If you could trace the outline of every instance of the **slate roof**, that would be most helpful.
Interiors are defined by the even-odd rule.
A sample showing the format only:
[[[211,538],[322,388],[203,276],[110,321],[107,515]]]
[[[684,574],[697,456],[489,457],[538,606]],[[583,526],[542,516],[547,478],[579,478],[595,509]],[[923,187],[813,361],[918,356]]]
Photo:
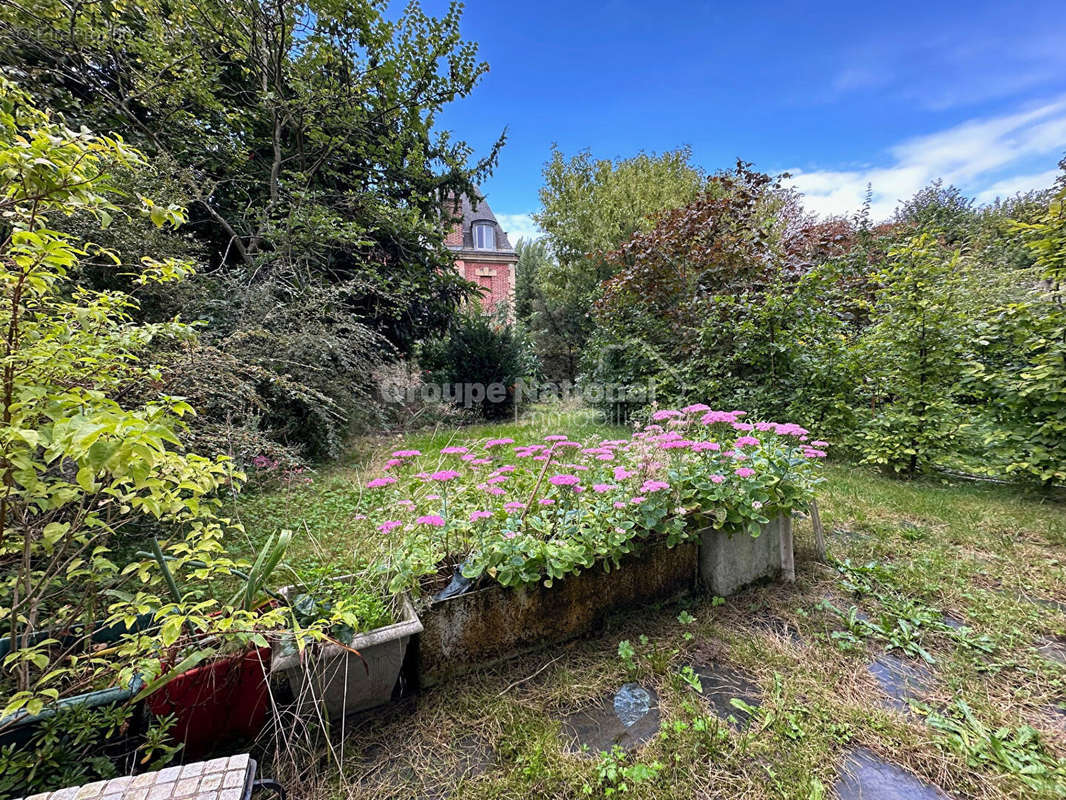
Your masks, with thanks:
[[[461,198],[460,208],[463,239],[461,246],[449,245],[454,250],[475,250],[473,241],[472,224],[479,221],[491,221],[496,227],[496,249],[491,251],[481,250],[475,251],[483,253],[490,252],[509,254],[513,254],[514,250],[505,231],[501,228],[494,214],[486,201],[481,201],[475,206],[469,197],[464,194]]]

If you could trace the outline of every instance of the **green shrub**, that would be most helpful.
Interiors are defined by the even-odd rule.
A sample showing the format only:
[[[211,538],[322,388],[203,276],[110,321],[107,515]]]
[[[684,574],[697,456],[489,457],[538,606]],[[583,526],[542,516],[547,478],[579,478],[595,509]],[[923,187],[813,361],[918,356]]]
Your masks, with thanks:
[[[424,342],[418,353],[419,362],[429,374],[430,382],[456,405],[473,409],[486,419],[494,420],[506,418],[515,412],[516,384],[520,379],[532,377],[537,371],[536,359],[523,333],[510,323],[497,316],[490,316],[478,310],[469,309],[458,316],[444,337]]]

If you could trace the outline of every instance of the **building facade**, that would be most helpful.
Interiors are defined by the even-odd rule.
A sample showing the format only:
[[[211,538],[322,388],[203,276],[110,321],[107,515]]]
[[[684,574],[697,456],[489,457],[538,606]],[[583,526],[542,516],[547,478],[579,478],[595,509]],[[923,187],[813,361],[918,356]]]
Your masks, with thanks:
[[[463,195],[452,207],[452,216],[459,220],[446,237],[446,244],[455,254],[455,266],[461,276],[482,288],[481,302],[486,311],[495,312],[504,309],[508,319],[514,318],[516,266],[518,259],[505,231],[503,231],[486,201],[475,202]]]

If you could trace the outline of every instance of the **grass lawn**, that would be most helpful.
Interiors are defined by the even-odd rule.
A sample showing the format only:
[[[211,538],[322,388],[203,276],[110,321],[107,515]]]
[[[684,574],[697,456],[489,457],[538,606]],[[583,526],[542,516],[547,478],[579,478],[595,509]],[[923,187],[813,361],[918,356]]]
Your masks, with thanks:
[[[830,798],[842,764],[861,747],[961,799],[1066,797],[1066,668],[1054,657],[1066,658],[1066,591],[1066,504],[1002,486],[895,481],[853,466],[829,464],[819,498],[833,565],[813,561],[810,521],[797,523],[797,582],[791,586],[763,585],[724,601],[708,598],[616,619],[598,636],[511,662],[346,722],[312,768],[299,758],[300,784],[290,782],[290,793],[300,797],[513,798],[616,796],[660,798]],[[256,537],[282,525],[309,532],[293,559],[339,564],[373,554],[389,544],[356,521],[365,473],[396,446],[421,448],[490,435],[526,439],[561,430],[575,437],[608,433],[591,418],[572,411],[554,418],[549,407],[518,423],[358,442],[347,462],[313,477],[313,481],[241,498],[237,512]],[[609,700],[628,681],[658,696],[659,730],[632,751],[607,757],[573,751],[566,721]],[[685,670],[727,665],[752,681],[757,709],[729,708],[737,723],[720,721],[707,701],[714,688]],[[904,671],[914,700],[891,706],[871,668]]]

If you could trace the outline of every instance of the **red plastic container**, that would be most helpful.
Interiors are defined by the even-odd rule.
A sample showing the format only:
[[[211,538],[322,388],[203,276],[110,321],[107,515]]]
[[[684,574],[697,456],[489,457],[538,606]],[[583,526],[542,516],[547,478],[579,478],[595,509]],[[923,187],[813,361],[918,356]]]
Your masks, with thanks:
[[[175,714],[177,721],[170,733],[175,740],[185,744],[183,755],[185,760],[202,756],[218,746],[234,740],[255,738],[263,727],[266,717],[269,689],[267,677],[270,669],[271,648],[250,648],[239,654],[209,662],[181,674],[146,699],[150,710],[157,715]]]

